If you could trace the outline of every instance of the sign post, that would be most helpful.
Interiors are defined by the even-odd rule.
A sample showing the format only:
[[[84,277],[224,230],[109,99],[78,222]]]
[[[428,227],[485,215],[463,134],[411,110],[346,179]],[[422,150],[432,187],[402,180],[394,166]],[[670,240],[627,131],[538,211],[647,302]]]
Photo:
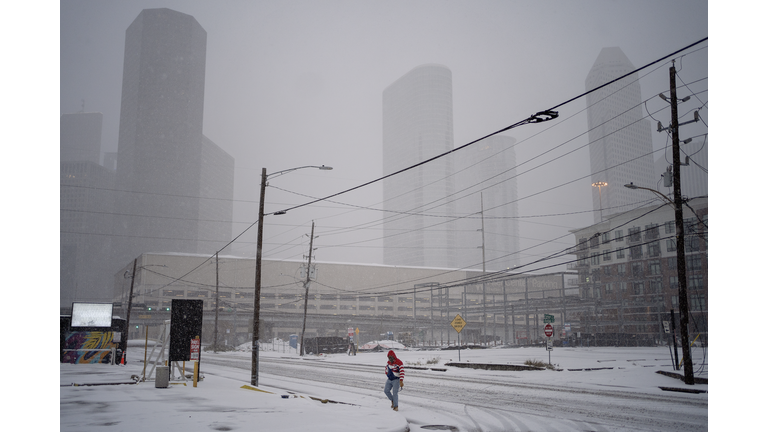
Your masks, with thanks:
[[[451,326],[457,331],[458,335],[458,343],[459,361],[460,363],[460,353],[461,349],[460,340],[460,333],[465,326],[466,322],[458,313],[451,323]]]
[[[554,329],[551,323],[547,322],[550,317],[552,322],[554,322],[554,316],[550,315],[545,315],[545,321],[547,323],[544,328],[544,332],[547,339],[547,343],[546,348],[548,352],[549,363],[551,364],[551,360],[552,342],[552,337],[554,333]]]
[[[199,369],[200,353],[200,349],[201,341],[198,335],[193,339],[191,339],[190,346],[190,360],[194,361],[193,382],[193,387],[197,388],[198,380]]]

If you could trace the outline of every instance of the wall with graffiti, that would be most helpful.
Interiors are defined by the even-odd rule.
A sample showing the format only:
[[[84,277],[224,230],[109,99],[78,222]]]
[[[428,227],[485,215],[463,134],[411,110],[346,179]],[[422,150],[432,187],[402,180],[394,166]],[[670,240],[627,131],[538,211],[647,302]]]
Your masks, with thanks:
[[[120,344],[113,342],[113,332],[89,331],[79,331],[75,332],[68,332],[65,336],[64,350],[61,363],[111,363],[112,349],[117,350]],[[96,350],[110,350],[108,351],[94,351]]]
[[[115,355],[114,364],[120,364],[122,354],[126,348],[127,342],[124,337],[126,326],[125,320],[113,317],[112,328],[91,329],[71,328],[69,316],[61,316],[60,337],[61,362],[81,364],[90,363],[112,363],[112,356]]]

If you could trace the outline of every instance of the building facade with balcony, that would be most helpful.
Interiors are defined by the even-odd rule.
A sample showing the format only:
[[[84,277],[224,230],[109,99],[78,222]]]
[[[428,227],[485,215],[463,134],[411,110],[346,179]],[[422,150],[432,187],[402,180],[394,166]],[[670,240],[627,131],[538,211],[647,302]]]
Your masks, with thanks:
[[[679,320],[679,301],[675,218],[674,209],[669,203],[661,202],[656,205],[612,215],[601,223],[570,231],[575,235],[576,246],[569,251],[577,259],[567,267],[578,272],[579,295],[584,303],[593,305],[580,316],[581,331],[589,335],[599,344],[635,345],[665,343],[667,339],[663,323],[671,320],[671,311],[675,312],[675,321]],[[708,316],[708,236],[708,198],[691,199],[684,205],[685,251],[691,342],[695,339],[706,341]]]

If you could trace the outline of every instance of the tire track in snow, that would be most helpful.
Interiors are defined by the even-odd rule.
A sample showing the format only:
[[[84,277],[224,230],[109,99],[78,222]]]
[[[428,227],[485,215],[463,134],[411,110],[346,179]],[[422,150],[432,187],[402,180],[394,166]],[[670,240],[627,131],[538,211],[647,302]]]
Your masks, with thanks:
[[[561,386],[540,385],[505,381],[498,376],[493,379],[481,377],[458,377],[437,372],[414,369],[409,375],[408,391],[400,395],[405,402],[455,419],[456,410],[439,408],[446,405],[483,409],[521,422],[520,430],[594,431],[599,430],[698,430],[707,423],[707,399],[692,399],[681,395],[668,396],[595,389],[584,389]],[[293,360],[278,358],[262,360],[262,372],[273,375],[282,387],[290,381],[298,385],[311,381],[313,386],[352,394],[357,393],[376,398],[381,391],[378,366],[341,364],[316,360]],[[250,370],[250,361],[235,357],[221,357],[214,360],[208,359],[208,363]],[[460,426],[465,430],[497,430],[468,414]],[[322,368],[324,374],[317,374],[318,367]],[[433,404],[421,403],[429,401],[440,403]]]

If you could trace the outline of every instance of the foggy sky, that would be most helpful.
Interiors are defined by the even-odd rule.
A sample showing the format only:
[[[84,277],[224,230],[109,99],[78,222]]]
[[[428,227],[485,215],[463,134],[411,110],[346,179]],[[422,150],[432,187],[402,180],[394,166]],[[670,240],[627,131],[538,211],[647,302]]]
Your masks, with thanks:
[[[127,1],[66,1],[60,3],[60,115],[81,111],[104,113],[102,152],[117,151],[125,31],[142,9],[165,7],[194,16],[207,33],[207,55],[203,133],[235,158],[234,237],[257,219],[260,168],[273,172],[304,165],[331,165],[334,171],[302,170],[270,180],[270,185],[313,197],[323,197],[380,177],[382,173],[382,90],[415,67],[429,62],[448,66],[453,77],[454,141],[457,147],[585,92],[584,81],[602,47],[619,46],[637,68],[708,36],[708,7],[706,1],[566,1],[544,2],[500,1],[301,1],[281,2]],[[381,263],[381,213],[326,202],[265,219],[265,258],[301,259],[307,252],[311,221],[316,220],[317,261]],[[568,230],[592,224],[588,147],[518,177],[519,216],[573,213],[567,216],[530,218],[520,222],[521,247],[531,247],[566,235]],[[559,109],[562,124],[545,133],[555,122],[524,126],[506,133],[521,143],[515,147],[518,165],[563,143],[568,144],[518,169],[519,173],[588,143],[585,102],[582,98]],[[707,41],[677,64],[681,77],[689,82],[704,79],[696,89],[708,90]],[[333,199],[357,206],[381,208],[381,183]],[[640,80],[644,99],[669,90],[668,63]],[[267,187],[267,214],[311,199]],[[519,260],[524,263],[574,244],[570,235],[526,252]],[[250,230],[233,249],[234,255],[253,256],[256,231]],[[374,227],[338,236],[334,230],[371,222]],[[653,131],[654,149],[664,148],[666,137]],[[648,109],[661,108],[664,102],[657,98]],[[669,122],[669,109],[655,116]],[[708,129],[696,124],[695,134],[706,133]],[[709,96],[705,90],[699,97],[706,103]],[[695,105],[680,107],[681,115]],[[584,176],[584,180],[556,187]]]

